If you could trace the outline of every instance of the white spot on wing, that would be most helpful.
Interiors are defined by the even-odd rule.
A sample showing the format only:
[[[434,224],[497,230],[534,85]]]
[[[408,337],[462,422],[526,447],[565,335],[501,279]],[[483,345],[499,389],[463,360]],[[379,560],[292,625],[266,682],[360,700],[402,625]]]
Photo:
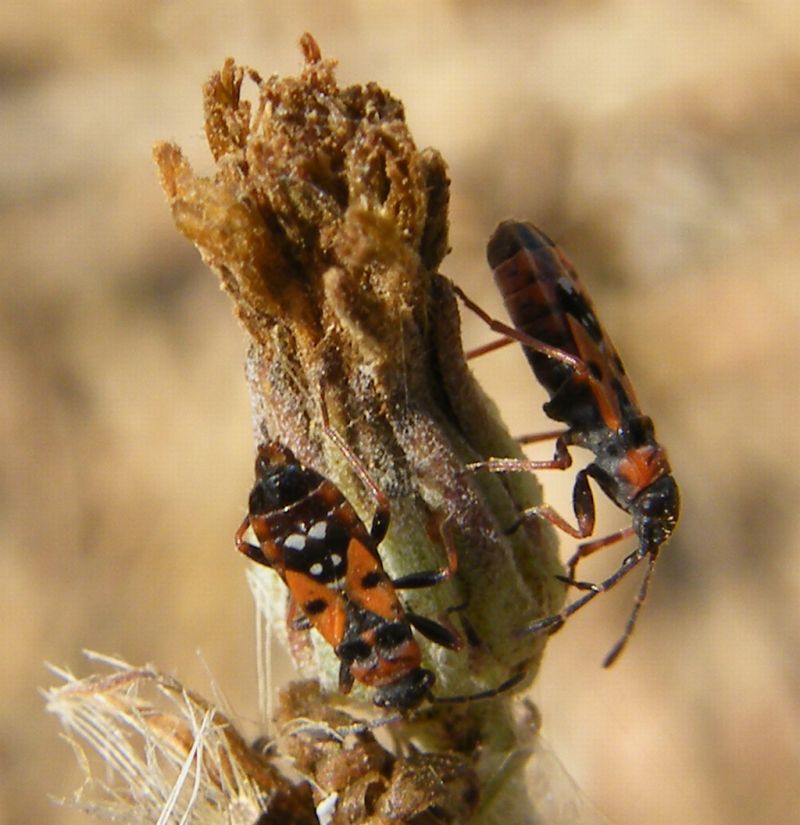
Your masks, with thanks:
[[[324,521],[317,521],[311,528],[308,533],[309,537],[315,540],[324,540],[326,537],[328,524]]]
[[[305,549],[306,543],[306,536],[295,533],[288,536],[284,543],[284,548],[291,550],[296,550],[301,551]]]

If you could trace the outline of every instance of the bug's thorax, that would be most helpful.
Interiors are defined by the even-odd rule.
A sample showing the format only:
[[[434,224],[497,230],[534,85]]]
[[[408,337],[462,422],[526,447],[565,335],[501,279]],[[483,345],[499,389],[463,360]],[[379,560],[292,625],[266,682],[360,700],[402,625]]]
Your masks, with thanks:
[[[642,491],[661,478],[672,473],[665,449],[656,440],[652,421],[648,416],[638,415],[622,422],[616,429],[592,426],[571,428],[566,439],[569,444],[587,449],[594,454],[590,475],[596,479],[603,489],[622,509],[629,511],[633,502]]]
[[[660,479],[670,475],[671,471],[665,452],[659,445],[655,444],[620,451],[617,445],[612,445],[613,449],[597,451],[589,474],[596,479],[604,491],[619,507],[627,512],[631,512],[638,507],[636,503],[642,493]]]
[[[626,497],[632,500],[638,497],[642,491],[649,487],[659,479],[670,474],[670,467],[664,449],[657,444],[652,444],[628,449],[619,460],[617,466],[617,476],[621,483],[621,487],[625,490]]]
[[[380,687],[394,683],[421,665],[421,651],[404,616],[395,621],[388,621],[372,612],[350,603],[347,612],[347,623],[344,640],[336,649],[337,655],[346,663],[357,680],[370,687]]]

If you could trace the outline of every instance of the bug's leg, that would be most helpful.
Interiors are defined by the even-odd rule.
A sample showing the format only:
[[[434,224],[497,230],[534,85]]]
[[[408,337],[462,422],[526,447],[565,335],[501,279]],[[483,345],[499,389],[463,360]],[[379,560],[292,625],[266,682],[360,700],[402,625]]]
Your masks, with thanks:
[[[461,616],[460,620],[462,629],[468,645],[472,648],[476,650],[485,646],[474,626],[466,616]]]
[[[419,589],[429,587],[449,579],[456,573],[458,563],[457,552],[451,531],[448,527],[449,518],[444,518],[439,514],[434,514],[429,525],[429,533],[434,539],[434,532],[438,532],[444,544],[448,562],[447,566],[436,570],[421,571],[405,575],[392,580],[393,585],[395,589]]]
[[[564,442],[565,447],[568,442],[568,430],[561,429],[557,430],[520,436],[515,439],[520,443],[525,445],[553,439],[557,439],[561,438]]]
[[[250,517],[248,513],[244,518],[236,532],[234,538],[236,549],[244,553],[248,552],[244,549],[244,545],[248,545],[252,547],[252,544],[245,539],[245,535],[250,527]]]
[[[591,378],[589,368],[582,360],[558,348],[530,336],[519,330],[493,318],[474,302],[456,284],[451,284],[453,289],[467,307],[479,317],[495,332],[526,347],[567,365],[574,369],[576,376]],[[486,351],[492,351],[506,344],[494,342]],[[483,354],[480,348],[471,353]]]
[[[296,631],[306,631],[311,629],[313,625],[306,615],[302,612],[298,604],[293,597],[291,598],[288,607],[286,620],[287,626]]]
[[[606,547],[636,534],[632,525],[605,536],[580,545],[567,562],[568,577],[561,577],[563,581],[580,589],[592,589],[593,585],[582,582],[576,581],[576,571],[579,561]]]
[[[544,433],[539,436],[528,435],[522,443],[533,443],[540,440],[546,440],[553,436],[557,436],[554,448],[554,458],[541,460],[506,458],[491,458],[484,461],[467,464],[467,469],[472,470],[484,469],[492,473],[505,472],[530,472],[545,469],[568,469],[572,463],[572,458],[568,450],[569,431],[555,431],[550,433]]]
[[[252,525],[251,517],[248,514],[243,520],[234,537],[236,549],[254,561],[265,566],[272,567],[273,565],[264,553],[260,545],[255,545],[246,536]]]
[[[340,664],[338,683],[339,692],[345,695],[349,694],[354,684],[354,678],[349,666],[342,660]]]
[[[483,643],[477,631],[468,618],[463,612],[467,610],[471,601],[468,599],[461,603],[448,607],[445,612],[447,617],[446,626],[453,627],[450,617],[452,613],[460,613],[460,622],[467,644],[474,649],[482,648]]]
[[[310,655],[313,648],[313,643],[307,631],[311,629],[312,625],[300,608],[294,598],[289,596],[286,617],[287,639],[292,657],[296,660],[306,660]]]
[[[505,335],[504,337],[464,352],[465,360],[470,360],[500,349],[512,344],[519,343],[514,339]]]
[[[448,528],[449,519],[444,519],[438,514],[433,516],[428,530],[432,535],[435,529],[444,542],[448,560],[447,566],[436,570],[420,571],[393,579],[392,584],[396,590],[425,588],[438,584],[451,578],[457,570],[457,552],[451,531]],[[453,650],[460,650],[463,646],[463,639],[456,629],[452,626],[447,617],[443,617],[440,623],[407,610],[408,621],[420,632],[432,641]],[[447,612],[451,612],[451,607]]]
[[[463,640],[456,632],[433,620],[410,611],[406,611],[406,617],[411,625],[424,636],[431,641],[439,645],[452,650],[457,651],[463,649]]]
[[[330,424],[327,407],[323,393],[321,393],[321,417],[325,434],[333,441],[350,464],[356,474],[375,500],[376,506],[370,532],[377,545],[385,538],[390,522],[390,505],[388,497],[370,475],[365,465],[349,446],[344,439]]]
[[[525,522],[537,518],[545,519],[556,527],[574,538],[585,538],[593,533],[595,522],[595,508],[593,495],[588,483],[588,475],[586,470],[582,470],[577,474],[573,492],[573,509],[577,522],[577,527],[574,527],[549,505],[541,505],[529,508],[523,511],[518,519],[508,531],[512,532]],[[570,566],[570,579],[574,571]]]

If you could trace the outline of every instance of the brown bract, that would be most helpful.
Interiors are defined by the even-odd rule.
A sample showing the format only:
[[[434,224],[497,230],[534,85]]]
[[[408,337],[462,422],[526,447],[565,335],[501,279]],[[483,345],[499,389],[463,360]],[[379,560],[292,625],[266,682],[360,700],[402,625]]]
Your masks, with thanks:
[[[368,730],[354,728],[352,733],[346,732],[354,723],[346,714],[330,708],[315,682],[295,683],[282,692],[278,723],[285,725],[277,741],[283,753],[291,758],[296,769],[312,780],[317,804],[322,805],[330,798],[333,814],[332,825],[387,825],[410,822],[420,825],[467,822],[477,809],[480,797],[480,782],[471,757],[455,753],[420,753],[413,750],[403,755],[392,754],[376,741],[374,734]]]
[[[374,83],[339,88],[332,61],[323,59],[311,35],[301,38],[305,65],[299,77],[265,79],[229,59],[204,87],[207,138],[218,169],[213,178],[196,177],[177,145],[159,143],[154,152],[176,224],[220,278],[250,339],[247,362],[256,442],[279,438],[306,463],[335,480],[369,522],[375,505],[320,424],[323,398],[331,421],[391,500],[392,525],[380,553],[391,576],[440,567],[445,561],[439,524],[454,537],[459,553],[459,571],[451,582],[402,596],[414,611],[463,626],[471,643],[460,653],[426,645],[426,663],[436,672],[435,696],[470,694],[497,686],[522,669],[533,675],[544,643],[515,633],[529,620],[552,613],[563,601],[563,586],[553,578],[559,568],[551,532],[534,523],[506,535],[521,508],[539,503],[539,489],[528,475],[491,476],[467,471],[464,464],[496,455],[521,454],[465,365],[460,339],[458,312],[449,281],[437,273],[448,246],[448,179],[445,163],[435,149],[418,150],[406,124],[402,104]],[[335,690],[338,664],[331,650],[316,642],[317,656],[304,662],[305,671]],[[242,96],[248,79],[256,98],[251,102]]]

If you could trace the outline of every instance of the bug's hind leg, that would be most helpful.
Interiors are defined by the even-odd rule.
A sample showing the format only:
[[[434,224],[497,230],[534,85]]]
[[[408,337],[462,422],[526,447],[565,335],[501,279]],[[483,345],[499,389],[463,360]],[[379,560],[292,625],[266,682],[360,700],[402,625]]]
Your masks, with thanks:
[[[454,291],[468,308],[480,318],[493,331],[505,337],[504,338],[468,353],[468,357],[474,357],[499,348],[506,345],[506,339],[517,342],[525,347],[562,363],[572,368],[577,376],[591,378],[589,368],[582,360],[565,351],[534,338],[519,330],[492,317],[464,293],[462,289],[455,284],[451,284]]]
[[[260,543],[254,545],[248,536],[252,523],[252,517],[248,515],[244,517],[240,526],[237,530],[234,538],[236,549],[241,552],[252,560],[258,563],[269,567],[273,567],[272,560],[264,553],[264,549]]]
[[[466,360],[471,360],[481,356],[505,347],[509,345],[519,343],[514,339],[505,335],[504,337],[480,346],[474,348],[465,352],[464,355]]]

